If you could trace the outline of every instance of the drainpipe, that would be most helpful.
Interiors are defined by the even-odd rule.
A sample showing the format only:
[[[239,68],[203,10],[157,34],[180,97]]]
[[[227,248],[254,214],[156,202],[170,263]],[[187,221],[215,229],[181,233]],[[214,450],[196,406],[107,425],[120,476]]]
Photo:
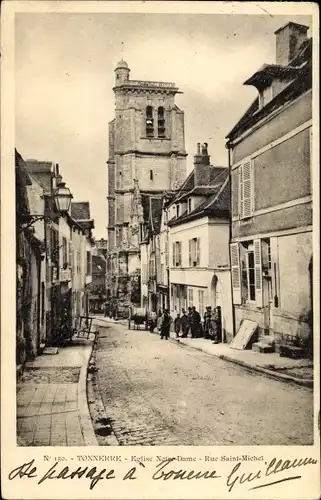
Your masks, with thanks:
[[[230,203],[229,220],[229,253],[230,251],[230,246],[232,239],[232,175],[231,152],[231,148],[229,142],[228,142],[226,146],[228,150],[228,158],[229,180]],[[233,298],[232,275],[231,263],[230,259],[230,255],[229,254],[230,268],[230,276],[231,288],[232,310],[233,338],[234,338],[236,331],[235,312]]]

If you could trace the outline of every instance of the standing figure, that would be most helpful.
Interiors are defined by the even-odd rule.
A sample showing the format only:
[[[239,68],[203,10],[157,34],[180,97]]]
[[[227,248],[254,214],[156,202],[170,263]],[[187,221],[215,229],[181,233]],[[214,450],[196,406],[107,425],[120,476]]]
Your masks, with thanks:
[[[183,308],[182,310],[182,315],[180,319],[180,323],[182,332],[182,338],[186,338],[188,333],[189,327],[189,320],[185,310]]]
[[[161,339],[165,338],[167,341],[169,337],[171,318],[167,309],[165,309],[162,316],[161,317],[160,327],[161,335]]]
[[[176,334],[177,339],[179,336],[180,331],[181,327],[181,318],[179,313],[177,313],[177,315],[174,321],[174,330]]]
[[[161,329],[161,322],[162,314],[161,310],[159,310],[157,318],[157,330],[160,331]]]
[[[200,325],[201,319],[200,314],[196,310],[195,306],[192,307],[191,322],[191,332],[192,338],[197,338],[199,335],[200,329]]]
[[[204,328],[205,338],[208,339],[210,338],[211,325],[212,315],[212,311],[211,306],[206,306],[206,310],[204,314]]]

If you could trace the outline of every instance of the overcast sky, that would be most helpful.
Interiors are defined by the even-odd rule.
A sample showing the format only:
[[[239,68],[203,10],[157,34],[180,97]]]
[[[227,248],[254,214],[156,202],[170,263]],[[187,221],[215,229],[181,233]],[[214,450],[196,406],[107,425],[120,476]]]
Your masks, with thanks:
[[[263,63],[275,63],[275,30],[290,20],[311,26],[311,18],[306,16],[275,16],[151,14],[16,14],[16,147],[24,159],[32,158],[59,163],[62,175],[73,193],[75,201],[90,201],[92,216],[95,220],[95,238],[106,237],[108,133],[108,122],[114,118],[114,101],[113,90],[115,65],[122,55],[120,42],[124,42],[123,57],[129,63],[131,79],[175,82],[183,93],[177,96],[177,104],[185,113],[185,143],[188,156],[187,165],[190,172],[197,142],[208,142],[213,164],[227,165],[227,152],[225,148],[225,137],[256,96],[256,89],[242,85]]]

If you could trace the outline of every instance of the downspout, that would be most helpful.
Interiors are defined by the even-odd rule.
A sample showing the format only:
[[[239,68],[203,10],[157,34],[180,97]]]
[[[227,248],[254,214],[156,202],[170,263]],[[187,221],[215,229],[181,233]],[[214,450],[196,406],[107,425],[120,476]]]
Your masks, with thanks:
[[[234,304],[233,299],[233,293],[232,274],[230,254],[230,245],[232,241],[232,185],[232,178],[231,149],[230,144],[228,141],[226,146],[228,150],[228,158],[229,180],[229,191],[230,199],[229,222],[229,250],[230,272],[231,291],[232,311],[232,320],[233,330],[232,334],[234,339],[236,329],[235,312]]]

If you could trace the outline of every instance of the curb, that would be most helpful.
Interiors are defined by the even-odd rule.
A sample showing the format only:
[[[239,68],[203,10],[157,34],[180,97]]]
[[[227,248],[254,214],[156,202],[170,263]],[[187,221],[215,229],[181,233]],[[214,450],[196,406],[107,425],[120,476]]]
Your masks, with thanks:
[[[89,388],[89,395],[91,392],[92,398],[93,396],[94,403],[101,418],[107,419],[107,415],[105,407],[102,400],[99,388],[99,384],[98,380],[99,378],[98,373],[91,374],[90,378],[88,382]],[[105,442],[104,446],[120,446],[115,433],[113,429],[110,435],[105,437]],[[95,363],[95,351],[98,345],[95,343],[92,351],[90,359],[94,358]],[[95,434],[98,446],[99,446],[99,441]],[[94,430],[93,420],[91,420],[93,428]]]
[[[93,428],[88,406],[87,393],[87,374],[89,362],[92,354],[94,342],[92,342],[90,347],[85,354],[84,360],[81,368],[80,373],[78,384],[78,404],[80,416],[80,420],[85,444],[87,446],[98,446],[98,442],[95,434]]]
[[[236,364],[245,368],[251,371],[255,371],[264,374],[269,377],[279,381],[287,382],[291,382],[304,387],[313,388],[313,379],[301,379],[284,374],[280,373],[275,373],[274,371],[261,367],[257,365],[253,365],[237,359],[221,354],[214,354],[197,347],[183,343],[176,339],[172,337],[171,341],[176,343],[182,347],[185,347],[200,351],[213,357],[217,357],[220,359]]]

